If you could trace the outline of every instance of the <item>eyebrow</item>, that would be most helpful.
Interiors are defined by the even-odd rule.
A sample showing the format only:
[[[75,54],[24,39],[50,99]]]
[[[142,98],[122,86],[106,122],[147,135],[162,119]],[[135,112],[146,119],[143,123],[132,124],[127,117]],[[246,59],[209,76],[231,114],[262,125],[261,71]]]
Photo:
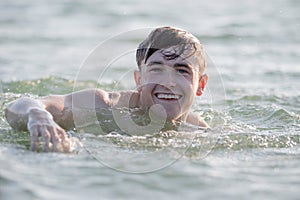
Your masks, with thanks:
[[[183,63],[175,63],[174,65],[175,69],[177,67],[182,67],[192,70],[192,68],[189,64]],[[148,64],[146,65],[148,66],[159,65],[163,65],[163,62],[159,61],[152,61]]]

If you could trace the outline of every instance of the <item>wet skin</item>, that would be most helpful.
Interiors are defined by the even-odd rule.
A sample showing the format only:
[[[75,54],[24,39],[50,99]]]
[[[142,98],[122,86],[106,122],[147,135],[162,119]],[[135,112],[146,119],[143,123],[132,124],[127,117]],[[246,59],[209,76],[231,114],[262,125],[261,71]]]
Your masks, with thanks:
[[[131,107],[145,109],[153,108],[152,111],[157,115],[171,122],[178,121],[183,121],[198,126],[209,127],[200,116],[191,112],[190,109],[193,103],[195,97],[201,95],[207,81],[207,76],[199,74],[199,62],[195,56],[179,56],[172,59],[166,59],[165,55],[165,51],[169,52],[174,50],[174,48],[164,50],[157,51],[148,58],[146,62],[142,65],[140,71],[135,71],[134,76],[137,86],[137,91],[131,91],[109,92],[99,89],[88,89],[64,95],[52,95],[37,99],[27,98],[21,98],[8,104],[5,111],[5,115],[8,122],[13,128],[21,130],[28,130],[31,135],[31,150],[36,151],[38,147],[38,138],[41,137],[44,143],[43,147],[43,151],[49,151],[53,144],[53,150],[67,152],[71,151],[70,142],[66,136],[65,129],[74,129],[78,125],[74,122],[83,122],[90,117],[84,115],[83,110],[94,110],[109,109],[115,107]],[[182,55],[187,55],[188,53]]]
[[[162,105],[165,110],[166,116],[168,120],[178,120],[180,119],[185,121],[193,102],[197,92],[200,86],[199,81],[199,66],[197,61],[193,56],[186,58],[182,56],[179,56],[173,59],[167,59],[163,52],[167,50],[156,51],[156,52],[148,58],[146,63],[142,64],[141,70],[135,72],[135,79],[137,86],[141,88],[140,99],[141,107],[150,107],[155,104]],[[157,110],[158,114],[163,111]]]

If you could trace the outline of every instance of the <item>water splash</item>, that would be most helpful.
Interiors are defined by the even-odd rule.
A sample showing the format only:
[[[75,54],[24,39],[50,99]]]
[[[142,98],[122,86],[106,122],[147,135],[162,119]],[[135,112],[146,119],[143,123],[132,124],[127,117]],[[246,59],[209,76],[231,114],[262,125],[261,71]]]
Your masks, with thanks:
[[[290,97],[282,96],[261,96],[257,95],[251,96],[247,95],[235,100],[228,100],[228,107],[227,112],[222,112],[209,108],[204,107],[201,114],[214,130],[205,133],[198,130],[193,127],[186,127],[178,131],[163,131],[152,135],[136,136],[126,135],[114,130],[108,130],[108,133],[93,134],[89,136],[87,133],[97,133],[97,128],[90,132],[88,129],[80,135],[80,139],[100,141],[128,151],[153,151],[165,148],[171,148],[182,152],[183,149],[187,149],[185,154],[196,158],[200,158],[204,156],[203,150],[209,146],[214,146],[214,150],[225,150],[223,149],[238,150],[256,148],[289,148],[299,144],[300,119],[297,108],[290,109],[300,102],[299,96]],[[30,139],[28,133],[15,131],[10,128],[4,117],[5,104],[22,96],[36,97],[45,93],[57,92],[57,88],[62,88],[61,92],[72,91],[72,81],[64,79],[52,77],[31,81],[24,81],[3,83],[2,86],[4,93],[0,93],[1,102],[0,109],[0,142],[18,145],[29,149]],[[111,127],[111,120],[102,121],[103,126]],[[82,82],[82,87],[91,86],[98,83]],[[31,90],[31,94],[27,94],[27,88],[34,86]],[[114,87],[108,85],[102,87],[110,88]],[[54,91],[51,85],[57,86]],[[81,148],[78,144],[76,152]],[[77,137],[74,134],[69,137]]]

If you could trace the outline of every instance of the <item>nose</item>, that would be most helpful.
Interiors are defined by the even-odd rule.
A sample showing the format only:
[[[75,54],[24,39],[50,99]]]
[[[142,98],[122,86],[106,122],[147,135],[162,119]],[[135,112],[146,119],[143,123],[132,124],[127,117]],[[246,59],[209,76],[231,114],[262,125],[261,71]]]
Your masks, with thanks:
[[[172,71],[166,71],[165,76],[164,75],[161,81],[161,84],[167,87],[175,87],[176,85],[176,80],[174,74],[173,75]]]

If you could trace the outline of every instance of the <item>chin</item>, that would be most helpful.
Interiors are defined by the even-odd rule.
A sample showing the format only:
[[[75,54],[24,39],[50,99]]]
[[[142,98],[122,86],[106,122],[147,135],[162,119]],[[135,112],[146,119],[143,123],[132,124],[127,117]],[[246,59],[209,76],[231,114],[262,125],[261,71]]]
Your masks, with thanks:
[[[151,107],[151,109],[152,115],[153,113],[156,118],[161,118],[161,120],[168,121],[174,121],[180,119],[182,116],[182,114],[179,109],[175,109],[165,108],[163,105],[159,104],[155,104],[155,105]]]

